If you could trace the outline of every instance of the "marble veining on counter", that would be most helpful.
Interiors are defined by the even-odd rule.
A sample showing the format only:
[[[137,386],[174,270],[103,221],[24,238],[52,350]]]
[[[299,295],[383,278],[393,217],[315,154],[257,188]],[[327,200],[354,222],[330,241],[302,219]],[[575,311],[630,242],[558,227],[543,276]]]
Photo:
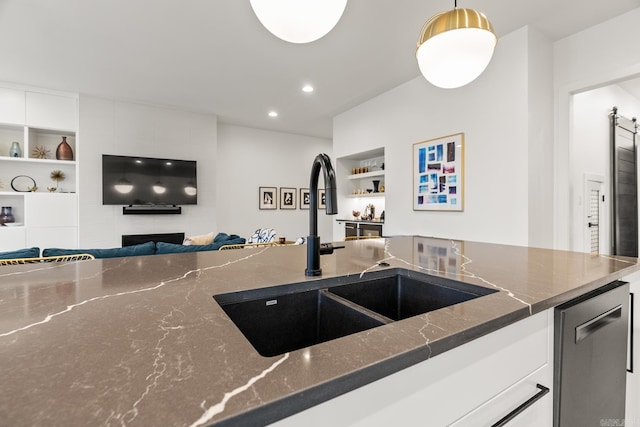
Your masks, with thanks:
[[[489,295],[306,348],[269,358],[260,356],[215,301],[212,295],[283,284],[318,280],[305,277],[306,247],[290,246],[97,260],[34,268],[28,265],[0,267],[0,419],[8,425],[159,425],[192,426],[217,425],[264,425],[343,393],[568,300],[639,269],[636,259],[422,237],[395,237],[344,242],[345,248],[321,257],[323,278],[367,274],[388,268],[405,268],[500,291]]]

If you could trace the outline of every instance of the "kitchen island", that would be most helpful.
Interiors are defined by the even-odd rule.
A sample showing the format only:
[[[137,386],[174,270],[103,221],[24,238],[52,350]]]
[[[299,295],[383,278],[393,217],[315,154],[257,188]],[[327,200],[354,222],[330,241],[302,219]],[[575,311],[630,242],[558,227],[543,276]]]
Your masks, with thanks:
[[[0,417],[6,425],[152,425],[175,426],[226,425],[266,425],[432,359],[443,359],[458,348],[548,311],[553,307],[640,270],[637,259],[423,237],[398,237],[344,242],[344,247],[321,257],[323,278],[305,278],[306,247],[287,246],[96,260],[64,264],[9,266],[0,268]],[[387,269],[407,269],[482,287],[497,292],[417,316],[272,357],[263,357],[256,351],[214,299],[215,295],[341,276],[366,276]]]

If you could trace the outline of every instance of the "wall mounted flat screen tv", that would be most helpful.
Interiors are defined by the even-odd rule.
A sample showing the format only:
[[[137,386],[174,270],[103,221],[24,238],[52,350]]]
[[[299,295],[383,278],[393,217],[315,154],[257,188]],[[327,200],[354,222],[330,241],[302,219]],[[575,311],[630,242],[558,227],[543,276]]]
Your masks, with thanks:
[[[196,176],[197,166],[196,161],[110,155],[102,155],[103,199],[103,205],[188,205],[197,204],[197,181]]]

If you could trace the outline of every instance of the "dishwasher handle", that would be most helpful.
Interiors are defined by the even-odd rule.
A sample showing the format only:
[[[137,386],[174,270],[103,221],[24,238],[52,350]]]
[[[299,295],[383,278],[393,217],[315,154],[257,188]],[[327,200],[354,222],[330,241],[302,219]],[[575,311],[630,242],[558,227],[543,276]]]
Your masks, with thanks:
[[[585,339],[603,327],[622,318],[622,305],[619,305],[611,309],[580,325],[575,328],[575,342],[576,344]]]

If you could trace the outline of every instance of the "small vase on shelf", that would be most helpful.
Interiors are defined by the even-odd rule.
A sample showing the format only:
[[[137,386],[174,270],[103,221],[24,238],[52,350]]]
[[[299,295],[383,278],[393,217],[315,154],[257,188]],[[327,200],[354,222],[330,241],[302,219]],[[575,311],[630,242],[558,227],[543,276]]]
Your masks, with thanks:
[[[0,217],[0,225],[3,225],[7,223],[11,223],[15,222],[15,219],[12,213],[12,207],[8,206],[3,206],[2,208],[1,206]]]
[[[11,147],[9,151],[9,156],[12,157],[22,157],[22,152],[19,142],[18,142],[13,141]]]
[[[56,150],[56,160],[73,160],[74,157],[72,148],[66,141],[67,136],[63,136],[61,142],[58,146]]]
[[[378,193],[379,191],[379,187],[380,181],[378,180],[372,180],[374,188],[373,191],[374,193]]]

